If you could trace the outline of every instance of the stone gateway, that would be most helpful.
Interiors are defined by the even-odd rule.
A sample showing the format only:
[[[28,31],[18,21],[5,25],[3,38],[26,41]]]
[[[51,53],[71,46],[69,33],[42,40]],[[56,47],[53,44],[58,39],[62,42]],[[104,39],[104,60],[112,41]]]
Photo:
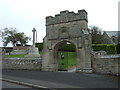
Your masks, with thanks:
[[[77,52],[76,61],[76,72],[86,72],[90,73],[92,72],[91,63],[91,37],[88,30],[88,25],[87,12],[84,10],[79,10],[78,13],[70,12],[66,10],[67,11],[61,11],[60,14],[55,15],[55,17],[50,16],[46,17],[46,35],[43,40],[44,41],[44,45],[43,52],[44,53],[42,59],[42,70],[45,71],[58,71],[58,60],[57,53],[59,46],[67,42],[74,44],[76,48],[76,54]]]

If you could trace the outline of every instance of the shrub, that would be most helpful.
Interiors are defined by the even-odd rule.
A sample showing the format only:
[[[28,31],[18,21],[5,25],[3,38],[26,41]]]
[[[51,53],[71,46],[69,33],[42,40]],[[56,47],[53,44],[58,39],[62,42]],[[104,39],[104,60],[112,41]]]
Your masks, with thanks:
[[[38,51],[42,51],[43,47],[43,43],[35,43],[35,47],[36,47],[40,50]]]
[[[2,48],[5,50],[5,53],[10,53],[13,49],[13,47],[6,47]]]
[[[94,51],[98,51],[103,50],[107,52],[107,54],[116,54],[116,45],[112,44],[93,44],[92,47]]]

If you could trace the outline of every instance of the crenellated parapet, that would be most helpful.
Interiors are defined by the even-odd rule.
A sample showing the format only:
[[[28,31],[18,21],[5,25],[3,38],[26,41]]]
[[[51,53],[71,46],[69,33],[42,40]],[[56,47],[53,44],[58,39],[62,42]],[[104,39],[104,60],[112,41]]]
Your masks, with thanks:
[[[46,25],[50,25],[57,24],[70,22],[75,21],[84,20],[88,21],[87,17],[87,13],[84,9],[82,10],[78,10],[78,13],[74,13],[73,11],[71,12],[67,11],[69,10],[61,11],[60,14],[56,14],[55,17],[51,16],[47,16],[46,19]]]

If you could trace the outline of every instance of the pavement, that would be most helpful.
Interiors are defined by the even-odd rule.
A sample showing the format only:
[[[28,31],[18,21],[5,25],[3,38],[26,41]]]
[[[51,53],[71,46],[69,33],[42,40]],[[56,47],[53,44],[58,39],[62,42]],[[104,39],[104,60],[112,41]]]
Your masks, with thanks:
[[[22,85],[17,84],[4,81],[2,81],[3,83],[2,88],[29,88],[29,87]]]
[[[93,74],[79,73],[63,72],[48,72],[38,71],[22,70],[3,70],[2,73],[2,79],[6,81],[11,81],[15,82],[19,84],[22,84],[30,86],[37,88],[41,88],[48,89],[48,88],[52,90],[62,88],[113,88],[117,89],[118,87],[118,79],[115,77],[110,77],[105,75]]]
[[[76,72],[76,66],[74,66],[69,68],[68,67],[68,72]]]

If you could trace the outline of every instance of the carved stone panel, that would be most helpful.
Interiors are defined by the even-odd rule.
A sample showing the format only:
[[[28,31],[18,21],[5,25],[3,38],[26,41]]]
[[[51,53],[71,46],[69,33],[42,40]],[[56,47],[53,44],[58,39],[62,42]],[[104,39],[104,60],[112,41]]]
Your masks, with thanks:
[[[58,38],[60,39],[64,39],[69,38],[69,32],[67,27],[62,27],[59,29],[59,33]]]

